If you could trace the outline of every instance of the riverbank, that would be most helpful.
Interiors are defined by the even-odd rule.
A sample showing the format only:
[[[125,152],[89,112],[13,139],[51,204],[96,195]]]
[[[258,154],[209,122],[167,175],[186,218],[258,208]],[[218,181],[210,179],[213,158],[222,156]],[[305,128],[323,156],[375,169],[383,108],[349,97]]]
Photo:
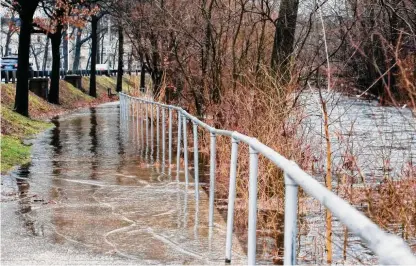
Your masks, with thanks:
[[[91,107],[106,102],[118,100],[118,96],[108,97],[107,88],[115,89],[116,83],[116,77],[97,76],[97,98],[93,98],[86,93],[76,88],[69,83],[63,80],[60,81],[60,105],[51,104],[29,91],[29,109],[30,119],[12,111],[14,105],[15,89],[15,84],[1,84],[1,173],[3,174],[9,171],[15,166],[24,164],[30,162],[30,152],[31,148],[28,140],[32,138],[37,134],[54,126],[50,121],[51,118],[71,112],[84,107]],[[137,87],[138,81],[138,76],[125,76],[123,79],[123,89],[129,91],[133,88]],[[83,88],[88,88],[89,77],[82,77]]]

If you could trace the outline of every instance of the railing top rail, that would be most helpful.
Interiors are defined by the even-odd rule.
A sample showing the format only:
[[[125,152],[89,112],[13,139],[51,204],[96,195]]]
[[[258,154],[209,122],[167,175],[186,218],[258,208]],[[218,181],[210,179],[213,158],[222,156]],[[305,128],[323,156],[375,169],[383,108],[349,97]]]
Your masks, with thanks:
[[[211,132],[220,135],[229,136],[248,145],[259,153],[266,157],[282,170],[309,195],[317,200],[328,209],[353,233],[361,238],[367,245],[379,258],[379,264],[409,264],[416,265],[416,259],[408,245],[400,238],[394,235],[386,233],[367,217],[347,202],[326,188],[310,175],[305,172],[294,162],[289,160],[255,138],[250,137],[235,131],[217,129],[201,121],[181,108],[176,106],[163,104],[146,99],[130,96],[121,92],[120,94],[133,99],[177,110],[184,116]]]

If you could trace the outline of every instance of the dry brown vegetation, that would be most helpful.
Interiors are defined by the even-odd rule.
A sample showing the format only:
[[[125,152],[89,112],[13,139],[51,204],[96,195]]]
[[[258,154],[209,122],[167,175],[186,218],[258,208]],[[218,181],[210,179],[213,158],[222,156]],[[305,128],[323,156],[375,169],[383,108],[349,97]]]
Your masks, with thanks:
[[[331,110],[318,114],[322,119],[326,117],[325,130],[319,137],[327,139],[327,150],[318,155],[312,151],[316,148],[301,126],[305,115],[298,96],[309,81],[316,88],[341,91],[353,95],[365,92],[373,95],[383,104],[415,106],[415,58],[411,52],[416,46],[415,40],[416,18],[412,11],[415,7],[413,1],[357,1],[331,2],[283,1],[195,1],[153,1],[136,4],[131,2],[131,8],[121,11],[126,32],[134,47],[138,58],[151,72],[154,98],[179,105],[218,128],[233,130],[255,137],[281,154],[299,164],[303,169],[325,179],[329,190],[334,182],[338,184],[331,188],[353,204],[367,204],[372,206],[368,215],[388,231],[393,220],[386,216],[396,199],[405,193],[414,198],[415,193],[412,186],[415,175],[404,178],[406,185],[392,181],[379,185],[375,182],[365,182],[365,190],[356,185],[367,178],[363,176],[351,178],[344,174],[352,167],[358,168],[352,155],[338,165],[333,162],[330,139],[335,136],[330,122]],[[281,257],[283,198],[284,189],[282,172],[260,156],[258,185],[259,209],[258,229],[263,235],[272,236],[278,249],[272,252],[276,263]],[[240,144],[238,162],[236,230],[244,231],[247,225],[248,171],[248,147]],[[230,152],[231,144],[229,138],[217,137],[217,172],[218,204],[223,206],[227,199]],[[416,213],[408,200],[403,200],[399,205],[405,204],[399,223],[405,224],[405,228],[414,227],[414,222],[407,216]],[[316,208],[307,205],[303,199],[304,194],[300,193],[300,214]],[[209,137],[204,133],[201,138],[203,143],[202,151],[208,156],[209,150]],[[331,216],[327,215],[327,241],[331,242]],[[320,108],[333,101],[330,96],[321,97]],[[327,243],[327,262],[331,263],[331,245]],[[414,236],[414,229],[406,229],[407,234]],[[383,197],[389,197],[386,201],[377,200]],[[341,143],[346,146],[351,143]]]

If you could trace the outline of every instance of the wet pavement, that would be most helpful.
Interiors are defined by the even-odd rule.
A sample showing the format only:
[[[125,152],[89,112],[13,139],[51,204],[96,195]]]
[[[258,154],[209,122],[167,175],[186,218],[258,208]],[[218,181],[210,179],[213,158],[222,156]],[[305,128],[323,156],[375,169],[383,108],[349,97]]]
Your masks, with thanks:
[[[225,222],[219,213],[215,212],[215,227],[208,227],[208,197],[200,187],[200,198],[197,202],[194,196],[195,188],[191,179],[189,186],[185,185],[183,173],[176,175],[176,167],[172,168],[171,175],[163,174],[161,165],[153,162],[157,154],[143,156],[131,123],[127,126],[120,126],[118,105],[113,103],[85,110],[54,120],[55,128],[42,134],[33,144],[31,164],[21,168],[2,178],[1,227],[1,265],[44,264],[188,264],[224,264],[225,238]],[[233,263],[239,264],[246,263],[245,254],[236,239],[234,239]],[[172,153],[176,154],[176,143]]]

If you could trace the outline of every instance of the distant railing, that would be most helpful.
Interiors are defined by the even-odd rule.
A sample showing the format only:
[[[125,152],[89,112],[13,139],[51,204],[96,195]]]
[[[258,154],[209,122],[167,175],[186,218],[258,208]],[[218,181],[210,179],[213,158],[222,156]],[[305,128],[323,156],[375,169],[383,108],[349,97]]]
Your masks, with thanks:
[[[253,266],[256,262],[256,235],[257,213],[257,189],[258,159],[259,153],[267,158],[277,166],[284,171],[285,189],[284,235],[284,265],[296,265],[297,212],[298,204],[298,186],[302,187],[305,192],[317,200],[334,214],[351,232],[360,237],[370,250],[379,257],[379,264],[401,264],[416,265],[416,259],[408,245],[399,237],[385,232],[369,219],[355,208],[322,185],[311,176],[305,172],[295,163],[289,160],[256,139],[237,132],[217,129],[206,124],[179,107],[159,103],[148,99],[138,98],[120,93],[120,115],[123,121],[135,119],[140,130],[142,148],[145,144],[144,133],[146,137],[146,148],[149,144],[149,133],[148,116],[152,119],[156,108],[157,142],[159,146],[159,124],[162,124],[162,165],[165,165],[166,127],[165,110],[168,110],[169,119],[168,138],[169,142],[168,146],[169,154],[168,165],[172,166],[172,113],[176,110],[177,118],[178,137],[177,146],[177,176],[180,169],[181,139],[183,135],[183,142],[185,182],[189,183],[187,135],[187,120],[192,121],[193,126],[194,166],[195,198],[199,200],[198,137],[198,126],[210,132],[210,177],[209,200],[209,219],[208,223],[210,227],[214,226],[215,169],[216,165],[216,136],[221,135],[230,137],[232,141],[231,152],[229,194],[228,201],[227,230],[225,248],[225,262],[231,262],[232,238],[234,211],[234,205],[236,194],[236,178],[238,145],[241,142],[249,146],[250,161],[249,166],[249,191],[248,236],[248,264]],[[150,125],[150,138],[153,144],[154,137],[153,120]],[[162,118],[160,123],[160,113],[162,113]]]
[[[65,76],[72,75],[86,76],[90,76],[92,70],[60,70],[59,74],[61,79],[65,79]],[[15,83],[17,79],[16,78],[16,70],[1,70],[1,80],[7,83],[12,82],[10,83]],[[30,70],[29,73],[29,78],[50,78],[52,70]],[[118,71],[117,69],[113,69],[109,70],[96,70],[96,75],[116,76]],[[140,72],[140,68],[135,70],[124,70],[124,73],[131,75],[133,74],[138,75]]]

